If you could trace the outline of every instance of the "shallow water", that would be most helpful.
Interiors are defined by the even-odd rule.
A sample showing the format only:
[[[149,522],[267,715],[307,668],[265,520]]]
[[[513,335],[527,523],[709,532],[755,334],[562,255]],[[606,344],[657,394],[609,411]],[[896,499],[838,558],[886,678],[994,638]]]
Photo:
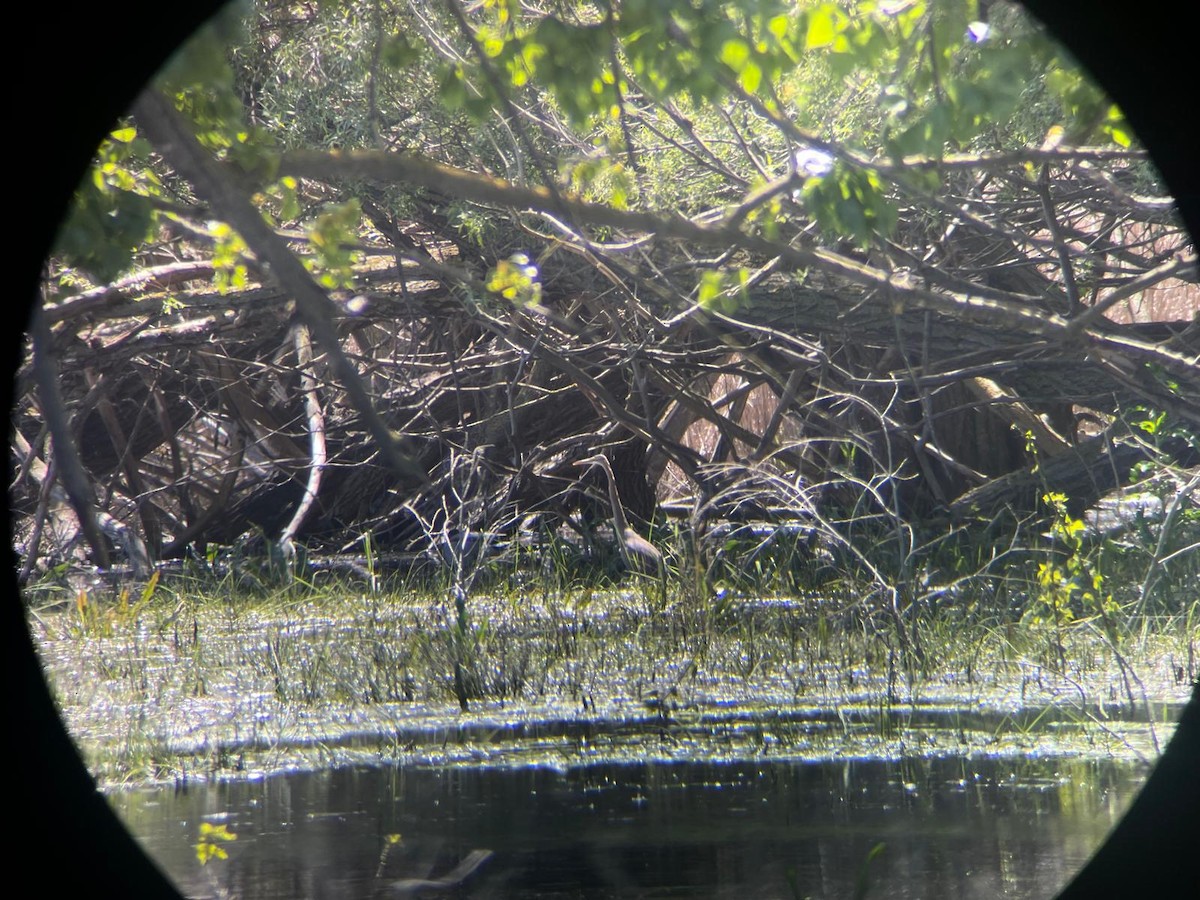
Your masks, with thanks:
[[[187,895],[196,897],[287,898],[402,896],[395,883],[405,879],[438,879],[476,849],[494,854],[453,896],[536,898],[718,897],[850,898],[860,877],[866,877],[870,897],[1044,897],[1052,895],[1083,862],[1127,807],[1149,767],[1115,760],[1046,757],[1038,759],[944,758],[884,761],[600,764],[567,768],[468,766],[358,766],[257,778],[192,782],[183,789],[143,789],[112,794],[110,800],[129,827]],[[238,839],[221,844],[230,856],[199,865],[195,846],[202,823],[223,824]],[[868,863],[873,847],[884,848]]]
[[[118,603],[87,619],[76,608],[42,610],[31,620],[63,719],[129,828],[190,897],[294,898],[403,896],[403,880],[437,881],[485,850],[488,860],[450,896],[531,898],[703,897],[824,898],[877,897],[1049,897],[1079,868],[1127,807],[1187,699],[1170,638],[1138,648],[1138,702],[1131,702],[1124,672],[1101,645],[1074,640],[1062,671],[1046,667],[1036,641],[1024,653],[1000,639],[947,644],[936,673],[907,678],[872,641],[846,634],[824,647],[810,602],[750,602],[702,629],[682,612],[652,614],[624,594],[545,603],[474,600],[482,693],[464,713],[449,690],[445,606],[419,598],[339,596],[322,604],[301,599],[260,610],[231,604],[169,604],[126,615]],[[227,829],[237,840],[216,842],[229,858],[197,859],[205,827]]]

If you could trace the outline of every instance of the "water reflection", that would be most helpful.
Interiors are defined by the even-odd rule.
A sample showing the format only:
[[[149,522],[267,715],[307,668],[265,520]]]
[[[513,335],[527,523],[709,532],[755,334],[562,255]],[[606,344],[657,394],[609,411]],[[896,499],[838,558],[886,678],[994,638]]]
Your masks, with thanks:
[[[191,786],[187,791],[139,791],[112,795],[111,801],[136,835],[189,896],[259,898],[381,897],[402,895],[397,881],[444,877],[477,849],[494,853],[463,886],[448,893],[455,896],[534,898],[718,897],[850,898],[873,846],[887,845],[868,870],[871,897],[1048,897],[1078,868],[1123,812],[1146,773],[1145,767],[1097,760],[966,760],[949,758],[886,762],[598,765],[561,771],[544,768],[351,768]],[[230,857],[200,865],[194,848],[203,822],[224,824],[238,839],[224,845]]]

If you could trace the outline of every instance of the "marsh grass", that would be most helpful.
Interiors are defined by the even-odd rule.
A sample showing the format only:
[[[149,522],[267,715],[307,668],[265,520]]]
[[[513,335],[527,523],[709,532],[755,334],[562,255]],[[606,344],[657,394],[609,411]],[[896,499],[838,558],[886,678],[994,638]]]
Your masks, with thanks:
[[[1196,675],[1200,627],[1197,554],[1171,554],[1194,538],[1183,532],[1165,542],[1151,531],[1122,542],[1018,545],[941,538],[924,553],[865,570],[856,554],[818,553],[797,534],[724,545],[717,564],[701,568],[691,537],[677,529],[666,595],[652,581],[588,567],[577,547],[557,542],[513,549],[472,571],[457,604],[454,580],[434,566],[387,571],[369,549],[368,565],[345,575],[301,568],[284,578],[247,560],[211,560],[141,586],[74,589],[47,582],[27,592],[28,613],[59,708],[98,776],[108,784],[225,773],[333,758],[364,741],[379,755],[410,753],[471,720],[551,722],[586,720],[601,732],[622,722],[696,741],[696,723],[722,709],[736,709],[749,746],[803,748],[814,740],[810,725],[780,724],[776,714],[797,708],[869,710],[867,732],[878,742],[903,740],[905,713],[928,703],[1075,709],[1077,730],[1110,746],[1129,742],[1104,717],[1136,716],[1151,725],[1150,753],[1157,744],[1162,701],[1183,695]],[[1018,717],[960,731],[978,746],[1033,741],[1043,722]],[[1100,601],[1067,589],[1055,615],[1047,615],[1047,577],[1039,565],[1103,589]],[[1181,516],[1175,528],[1195,528],[1195,520]],[[1142,590],[1153,566],[1153,591]],[[470,713],[455,711],[465,696]]]

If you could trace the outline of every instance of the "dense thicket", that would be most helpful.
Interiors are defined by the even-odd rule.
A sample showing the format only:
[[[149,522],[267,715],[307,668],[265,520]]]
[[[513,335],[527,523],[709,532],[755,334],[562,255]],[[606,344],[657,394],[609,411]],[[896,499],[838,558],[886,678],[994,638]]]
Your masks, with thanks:
[[[244,23],[208,32],[166,72],[104,145],[51,262],[14,413],[14,507],[27,571],[85,540],[95,561],[105,563],[113,543],[147,563],[260,532],[274,545],[349,549],[369,533],[375,546],[406,550],[587,529],[596,508],[573,463],[601,448],[611,457],[629,513],[642,526],[675,511],[700,538],[724,522],[787,525],[797,541],[815,538],[868,564],[882,533],[902,558],[955,522],[1009,523],[1056,512],[1043,498],[1061,492],[1075,515],[1148,460],[1187,484],[1200,420],[1195,252],[1119,113],[1019,11],[1001,3],[683,3],[431,5],[380,0],[342,5],[259,3]]]

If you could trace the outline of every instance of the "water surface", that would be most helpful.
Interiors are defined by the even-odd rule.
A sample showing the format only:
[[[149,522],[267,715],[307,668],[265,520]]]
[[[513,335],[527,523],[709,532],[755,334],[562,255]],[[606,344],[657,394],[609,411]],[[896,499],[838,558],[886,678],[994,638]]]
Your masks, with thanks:
[[[850,898],[860,877],[867,878],[869,897],[1049,897],[1078,869],[1128,806],[1149,769],[1126,761],[1059,758],[1036,759],[938,758],[887,761],[598,764],[571,768],[464,766],[360,766],[115,793],[109,798],[131,829],[187,895],[195,897],[288,898],[404,896],[399,881],[443,877],[476,849],[494,854],[453,896],[530,898],[771,897]],[[199,865],[195,847],[202,823],[223,824],[238,839],[222,844],[230,856]]]

